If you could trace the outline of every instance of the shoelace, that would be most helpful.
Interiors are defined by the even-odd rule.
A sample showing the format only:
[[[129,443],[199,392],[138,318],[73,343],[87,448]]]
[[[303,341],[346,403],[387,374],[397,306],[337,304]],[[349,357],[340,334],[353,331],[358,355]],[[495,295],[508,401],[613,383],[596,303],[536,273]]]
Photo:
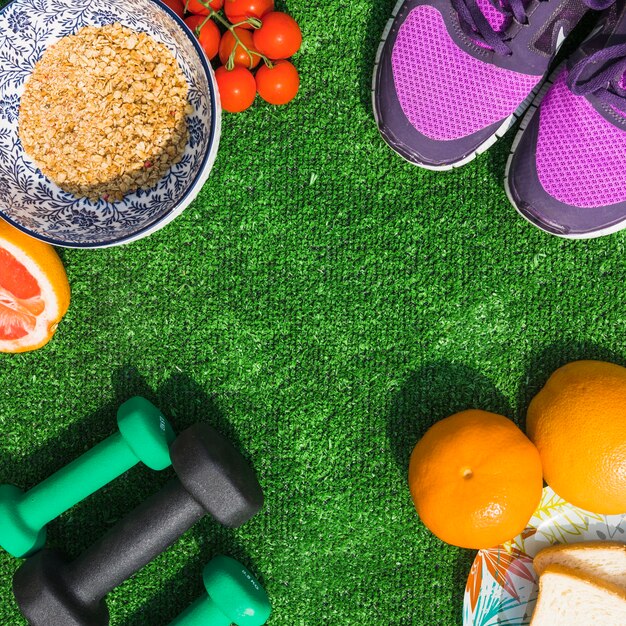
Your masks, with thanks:
[[[505,31],[499,32],[495,31],[480,9],[476,0],[451,0],[451,4],[459,16],[463,30],[472,37],[480,41],[500,55],[507,56],[512,54]],[[526,12],[528,3],[523,0],[503,0],[499,2],[493,0],[493,5],[507,18],[511,18],[522,25],[528,24],[528,17]],[[590,9],[603,10],[612,5],[615,0],[583,0]]]
[[[568,75],[568,86],[573,93],[580,96],[592,94],[605,103],[616,108],[626,114],[626,90],[621,85],[626,68],[626,44],[619,44],[599,50],[575,64]],[[593,70],[593,66],[597,66],[599,71],[587,78],[581,79],[587,70]]]

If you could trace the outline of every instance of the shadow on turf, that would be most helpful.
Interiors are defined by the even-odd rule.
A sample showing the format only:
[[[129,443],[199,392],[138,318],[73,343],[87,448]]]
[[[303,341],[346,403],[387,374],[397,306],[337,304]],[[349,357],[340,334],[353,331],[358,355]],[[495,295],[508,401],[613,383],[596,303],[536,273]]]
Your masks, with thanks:
[[[513,417],[511,405],[488,378],[467,366],[445,362],[438,362],[422,368],[411,375],[393,399],[389,415],[387,430],[389,439],[402,480],[406,481],[411,451],[417,442],[434,423],[448,416],[465,409],[478,408]],[[442,549],[456,552],[455,563],[451,570],[452,582],[452,594],[451,601],[455,607],[454,613],[460,617],[457,623],[461,624],[464,588],[476,552],[443,545]]]
[[[233,539],[226,540],[222,537],[217,537],[213,534],[204,533],[197,536],[201,556],[197,556],[190,562],[171,576],[171,579],[164,583],[161,591],[149,599],[144,606],[125,622],[124,626],[166,626],[198,599],[206,596],[206,590],[203,583],[202,573],[205,566],[214,557],[220,554],[225,554],[241,562],[256,576],[264,587],[265,583],[246,552],[240,543]]]
[[[512,417],[510,404],[487,377],[463,365],[439,362],[420,369],[409,377],[392,401],[387,429],[388,435],[398,468],[404,478],[407,474],[410,454],[416,443],[434,423],[454,413],[471,408],[479,408]]]
[[[520,383],[515,410],[487,377],[463,365],[440,362],[425,367],[412,374],[392,400],[388,421],[387,432],[399,470],[404,478],[408,470],[409,460],[412,449],[428,428],[441,419],[459,411],[470,408],[478,408],[509,416],[523,429],[526,410],[530,401],[543,386],[549,377],[555,370],[569,362],[583,359],[602,360],[626,366],[626,348],[621,352],[605,348],[591,342],[562,340],[541,349],[530,358],[525,378]]]
[[[89,415],[77,415],[73,417],[73,423],[55,438],[48,440],[45,444],[18,460],[12,455],[4,451],[0,453],[0,482],[16,483],[20,488],[27,488],[41,481],[116,431],[116,415],[118,407],[132,395],[143,395],[151,401],[156,402],[155,395],[145,382],[133,369],[121,369],[113,375],[113,382],[115,397],[113,401],[102,405],[98,410]],[[43,426],[55,420],[55,416],[41,416],[40,421]],[[17,475],[19,480],[14,479]]]
[[[206,594],[202,580],[202,573],[205,566],[213,557],[223,553],[240,561],[254,573],[263,586],[264,582],[252,560],[241,544],[233,535],[233,531],[222,526],[207,517],[191,530],[194,534],[201,556],[195,558],[181,569],[165,584],[160,592],[149,599],[145,605],[126,622],[126,626],[138,626],[167,624],[197,599]],[[190,378],[183,374],[177,374],[169,379],[157,392],[156,404],[171,420],[176,430],[181,431],[198,422],[207,422],[229,439],[237,449],[247,456],[237,432],[219,409],[212,398]]]
[[[626,346],[621,352],[602,347],[590,342],[571,341],[566,340],[552,344],[539,351],[531,357],[527,370],[525,380],[520,382],[517,404],[524,416],[532,398],[538,393],[545,384],[550,375],[558,368],[570,362],[578,360],[597,360],[610,362],[626,367]]]
[[[58,436],[19,460],[7,452],[0,452],[0,483],[10,483],[26,490],[52,474],[116,431],[116,416],[119,406],[132,396],[142,395],[158,406],[171,422],[177,433],[198,422],[207,422],[223,434],[246,456],[236,431],[225,417],[205,390],[184,374],[174,375],[154,392],[134,367],[123,367],[113,374],[114,399],[90,415],[76,417],[76,421]],[[158,491],[175,474],[171,468],[160,472],[155,472],[139,464],[126,474],[73,508],[60,519],[52,522],[48,528],[48,546],[59,549],[74,557],[78,555],[145,499]],[[168,623],[202,593],[202,569],[216,554],[226,554],[238,559],[256,573],[254,564],[230,531],[205,517],[191,532],[195,534],[202,556],[180,570],[175,579],[163,585],[164,590],[149,600],[145,606],[128,624],[137,625]]]
[[[361,49],[362,50],[359,77],[359,89],[360,99],[363,105],[372,116],[372,122],[374,123],[372,103],[372,80],[376,56],[385,26],[391,15],[397,0],[384,0],[380,2],[371,3],[371,12],[369,20],[365,30],[365,35]]]

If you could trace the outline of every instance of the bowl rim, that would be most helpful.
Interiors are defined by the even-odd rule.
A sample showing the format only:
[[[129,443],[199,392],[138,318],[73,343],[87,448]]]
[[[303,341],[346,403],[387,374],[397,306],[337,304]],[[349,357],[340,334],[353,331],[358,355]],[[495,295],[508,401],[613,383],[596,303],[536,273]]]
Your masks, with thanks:
[[[194,47],[208,79],[210,102],[212,108],[211,125],[209,140],[209,148],[206,153],[196,175],[185,192],[171,210],[133,233],[122,237],[94,243],[84,243],[68,242],[41,235],[21,225],[7,215],[0,204],[0,217],[27,235],[44,242],[58,247],[88,249],[105,248],[133,242],[148,236],[166,225],[182,213],[193,201],[208,178],[208,174],[216,158],[219,145],[219,136],[221,128],[221,108],[213,70],[199,42],[182,18],[160,0],[148,0],[171,16],[191,42]],[[11,0],[0,10],[0,14],[4,13],[8,7],[20,0]]]

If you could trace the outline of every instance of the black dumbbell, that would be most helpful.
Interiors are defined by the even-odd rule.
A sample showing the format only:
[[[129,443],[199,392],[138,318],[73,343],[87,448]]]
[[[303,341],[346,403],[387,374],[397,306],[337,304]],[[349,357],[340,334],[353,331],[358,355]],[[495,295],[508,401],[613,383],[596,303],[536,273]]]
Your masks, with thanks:
[[[31,626],[100,626],[109,624],[109,613],[104,599],[107,594],[159,555],[207,513],[226,526],[235,527],[242,525],[261,509],[263,502],[263,493],[254,472],[232,444],[207,424],[196,424],[179,435],[170,448],[172,464],[177,476],[160,491],[138,507],[72,563],[61,554],[51,550],[44,550],[24,562],[14,575],[13,588],[18,605]]]

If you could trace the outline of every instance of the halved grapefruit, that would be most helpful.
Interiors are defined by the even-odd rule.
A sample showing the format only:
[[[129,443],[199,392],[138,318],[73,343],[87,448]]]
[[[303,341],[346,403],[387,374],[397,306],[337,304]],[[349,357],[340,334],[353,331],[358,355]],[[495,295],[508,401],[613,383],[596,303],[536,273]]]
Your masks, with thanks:
[[[0,352],[22,352],[36,349],[48,343],[69,306],[70,298],[70,290],[66,274],[61,261],[52,246],[34,239],[16,229],[4,221],[0,219]]]

